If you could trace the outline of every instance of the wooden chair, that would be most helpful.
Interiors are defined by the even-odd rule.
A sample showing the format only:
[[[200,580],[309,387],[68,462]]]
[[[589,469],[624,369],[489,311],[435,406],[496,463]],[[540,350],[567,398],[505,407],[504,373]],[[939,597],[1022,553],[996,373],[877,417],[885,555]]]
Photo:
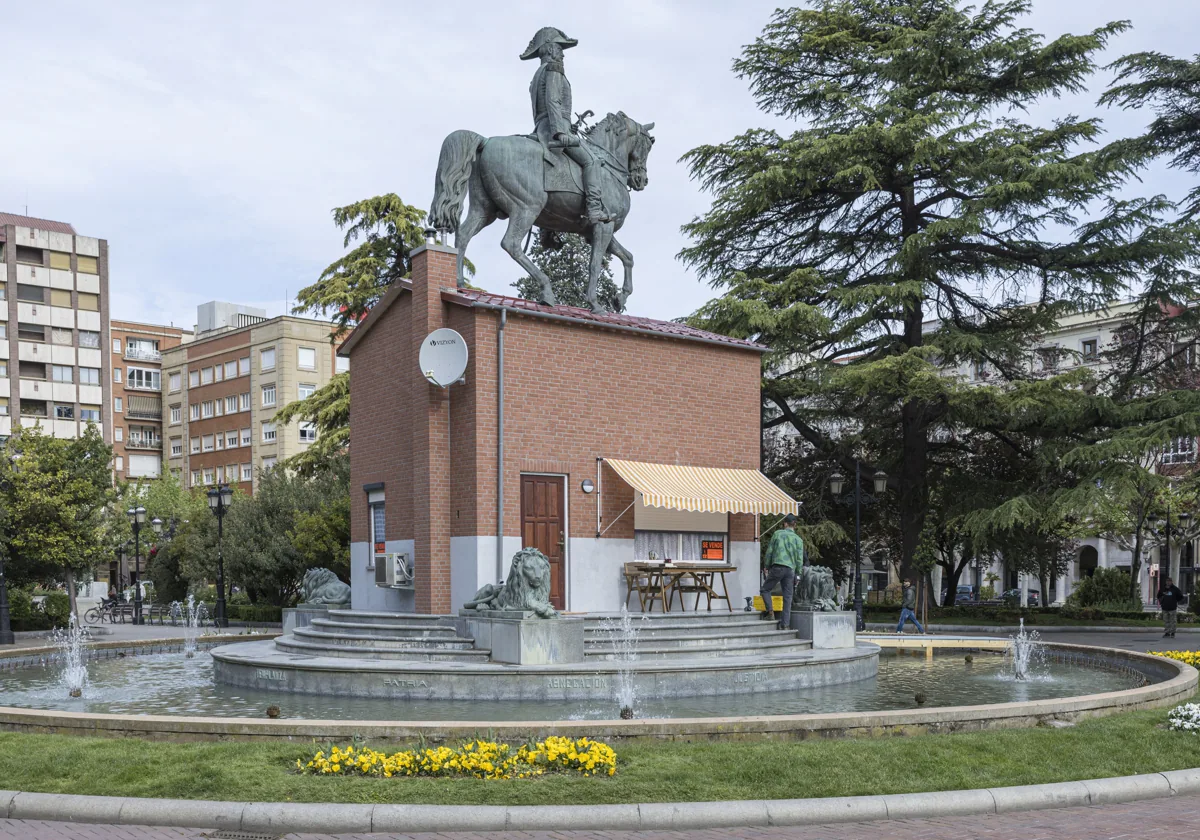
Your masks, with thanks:
[[[655,600],[663,600],[663,594],[661,585],[656,579],[656,575],[637,562],[624,563],[623,571],[627,589],[625,605],[628,606],[629,596],[636,592],[639,598],[639,609],[645,613],[648,597],[651,611]]]
[[[698,611],[699,600],[703,596],[708,598],[708,608],[711,612],[711,600],[712,592],[703,572],[685,572],[676,578],[672,592],[679,595],[680,609],[686,610],[683,595],[695,593],[696,597],[693,610]]]

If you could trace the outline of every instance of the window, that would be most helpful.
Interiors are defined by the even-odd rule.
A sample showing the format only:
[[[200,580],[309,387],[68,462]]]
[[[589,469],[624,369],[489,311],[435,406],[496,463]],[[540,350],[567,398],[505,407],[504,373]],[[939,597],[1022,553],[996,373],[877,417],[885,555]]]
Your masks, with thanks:
[[[196,420],[200,419],[200,406],[197,402],[196,404],[191,404],[189,408],[189,414],[190,420]]]
[[[171,440],[170,453],[171,457],[181,457],[183,453],[182,438],[172,438]]]
[[[101,381],[100,376],[100,368],[79,367],[79,384],[84,385],[100,385]]]
[[[56,405],[55,410],[55,415],[57,419],[70,420],[75,420],[75,410],[73,405]],[[118,427],[117,431],[118,433],[121,431]],[[118,436],[117,440],[119,441],[120,437]]]
[[[224,450],[224,445],[225,439],[223,433],[215,433],[215,450]]]
[[[225,398],[225,414],[232,414],[238,412],[238,395],[230,395]]]
[[[170,424],[176,425],[181,423],[181,405],[170,406]]]
[[[98,261],[97,257],[80,255],[77,255],[77,273],[98,274]]]
[[[203,470],[203,483],[206,485],[212,485],[214,482],[214,470],[210,468]]]
[[[269,471],[275,467],[277,460],[276,456],[271,456],[262,458],[262,464],[261,469],[264,471]]]
[[[169,373],[169,392],[176,392],[181,390],[181,374],[178,372]]]
[[[71,292],[66,290],[56,289],[50,289],[50,303],[52,306],[69,309],[72,307],[71,296]]]
[[[230,449],[239,447],[238,440],[239,438],[238,433],[235,429],[234,431],[229,431],[225,433],[225,448]]]
[[[49,251],[49,264],[51,269],[65,270],[69,271],[71,267],[70,254],[61,252]]]
[[[117,338],[113,338],[112,345],[113,353],[118,354],[122,353],[122,344],[121,339]]]
[[[43,401],[21,400],[20,405],[21,416],[25,416],[43,418],[47,418],[47,404]]]
[[[251,428],[241,429],[241,446],[250,446],[252,443],[252,432]]]
[[[63,346],[71,346],[73,343],[73,337],[71,329],[64,329],[52,328],[51,340],[53,344]]]
[[[114,430],[114,442],[121,442],[123,439],[123,428],[118,426]]]
[[[315,348],[299,347],[297,352],[298,368],[304,370],[316,370],[317,365]]]
[[[199,387],[199,371],[189,371],[189,387]]]
[[[634,557],[643,560],[647,559],[651,550],[661,558],[681,559],[686,562],[700,561],[706,552],[709,560],[727,556],[726,534],[718,533],[676,532],[651,530],[635,530]]]
[[[214,435],[210,434],[202,436],[201,440],[203,452],[207,452],[214,451],[215,446]]]
[[[262,406],[267,407],[276,405],[276,389],[274,384],[270,384],[262,387]]]
[[[260,370],[263,371],[273,370],[275,367],[275,348],[268,348],[260,351]]]
[[[224,373],[225,379],[231,379],[237,376],[237,361],[227,361],[224,366]]]
[[[69,366],[52,365],[52,379],[56,382],[69,384],[74,382],[73,372],[73,368]]]
[[[7,360],[0,360],[0,377],[6,378],[8,375],[8,365]]]
[[[199,485],[201,482],[201,472],[197,470],[191,472],[191,484],[193,487]]]
[[[241,411],[251,411],[251,393],[246,393],[241,395],[240,402],[241,400]]]
[[[101,412],[99,406],[87,405],[81,405],[80,420],[99,423],[101,420]]]
[[[252,481],[252,464],[243,464],[241,467],[241,480],[244,482],[248,482]]]
[[[129,367],[127,371],[128,377],[128,386],[132,388],[161,391],[161,371],[154,369],[148,369]]]
[[[45,364],[35,362],[19,361],[18,366],[18,373],[21,378],[30,379],[47,380],[47,368]]]
[[[37,303],[45,303],[45,288],[38,286],[23,284],[17,284],[17,297],[18,301]]]
[[[312,396],[316,389],[316,385],[312,384],[305,384],[303,383],[298,385],[298,396],[301,401]]]
[[[205,385],[213,383],[213,367],[205,367],[200,372],[200,384]]]
[[[317,437],[316,425],[311,422],[301,422],[299,425],[299,439],[301,443],[311,443],[316,441]]]
[[[200,452],[200,439],[198,436],[190,438],[190,451],[193,455]]]
[[[81,292],[77,294],[78,300],[77,308],[80,310],[91,311],[100,311],[100,305],[99,296],[96,294],[90,294]]]
[[[43,249],[18,245],[16,247],[16,261],[20,263],[26,263],[40,266],[44,264]]]
[[[46,338],[46,327],[32,324],[18,323],[18,339],[25,341],[44,342]]]
[[[210,400],[208,401],[204,401],[201,405],[201,416],[204,418],[210,418],[214,416],[214,402]]]
[[[114,398],[114,412],[119,413],[123,412],[123,402],[122,398]]]
[[[370,539],[372,548],[370,568],[374,569],[376,564],[383,564],[385,560],[384,555],[386,551],[386,525],[385,506],[384,502],[380,501],[369,504],[369,511]]]
[[[0,301],[6,300],[7,298],[6,286],[0,283]]]
[[[245,357],[238,360],[238,365],[239,375],[249,375],[250,371],[250,357]]]
[[[340,355],[336,357],[336,373],[344,373],[349,371],[350,367],[350,358]]]
[[[1039,348],[1037,351],[1040,363],[1040,369],[1043,371],[1053,371],[1057,370],[1058,366],[1060,351],[1057,347]]]
[[[1089,363],[1094,362],[1098,360],[1098,339],[1090,339],[1081,342],[1081,352],[1083,363]]]
[[[1176,437],[1163,447],[1162,464],[1190,464],[1196,462],[1196,439],[1192,437]]]
[[[214,416],[222,416],[222,400],[217,398],[214,402]]]
[[[7,328],[7,323],[3,322],[0,322],[0,339],[5,339],[8,337]]]
[[[267,421],[262,423],[262,440],[265,442],[272,442],[276,440],[276,431],[274,422]]]
[[[9,416],[9,397],[0,397],[0,416]]]
[[[122,456],[117,456],[115,460],[116,460],[116,465],[115,467],[116,471],[124,471],[124,460]]]
[[[214,367],[214,381],[219,382],[223,381],[223,369],[222,365],[218,364]]]
[[[100,349],[100,332],[80,330],[79,335],[79,346],[85,348],[89,348]]]
[[[114,383],[121,383],[122,379],[122,373],[120,368],[113,368],[113,379]]]

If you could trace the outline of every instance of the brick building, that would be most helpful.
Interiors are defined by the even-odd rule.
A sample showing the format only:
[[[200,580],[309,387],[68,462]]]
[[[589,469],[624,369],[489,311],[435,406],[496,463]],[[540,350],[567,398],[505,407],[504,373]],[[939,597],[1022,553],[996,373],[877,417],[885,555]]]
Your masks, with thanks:
[[[216,302],[200,306],[195,338],[189,342],[163,352],[162,395],[166,415],[165,433],[168,465],[189,487],[227,483],[253,493],[261,474],[316,440],[316,431],[307,423],[279,426],[273,418],[277,410],[295,400],[311,395],[349,362],[335,358],[335,349],[330,343],[331,323],[288,316],[266,318],[264,312]]]
[[[645,505],[643,495],[619,476],[607,459],[740,470],[753,481],[767,483],[759,473],[761,346],[666,322],[557,307],[455,287],[455,250],[433,243],[414,252],[412,279],[395,285],[342,345],[355,370],[351,396],[352,590],[353,608],[445,613],[455,610],[481,586],[505,575],[512,555],[524,545],[535,545],[552,560],[552,601],[573,612],[618,609],[626,597],[621,565],[655,552],[662,558],[697,559],[701,540],[739,568],[727,578],[734,603],[758,590],[759,564],[755,514],[727,512],[738,503],[718,498],[706,512]],[[417,355],[424,337],[441,326],[458,331],[468,347],[469,360],[462,382],[445,390],[427,382],[418,370]],[[393,552],[411,556],[415,579],[408,588],[383,585],[376,568]],[[769,486],[786,505],[795,505]]]
[[[119,480],[158,478],[165,456],[163,449],[163,411],[161,373],[163,352],[191,340],[194,332],[177,327],[113,320],[111,324],[112,389],[114,472]]]
[[[10,436],[16,427],[37,425],[56,437],[75,437],[89,420],[96,423],[107,442],[111,442],[110,360],[106,349],[109,343],[108,241],[76,234],[71,224],[0,212],[0,441]]]

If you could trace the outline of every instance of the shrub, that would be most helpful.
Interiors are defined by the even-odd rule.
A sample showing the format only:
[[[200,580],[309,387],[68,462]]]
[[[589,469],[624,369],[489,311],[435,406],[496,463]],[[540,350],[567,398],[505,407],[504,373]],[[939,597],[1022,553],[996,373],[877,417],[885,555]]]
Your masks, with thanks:
[[[8,591],[10,617],[13,622],[26,622],[33,616],[33,605],[32,596],[23,589],[12,589]]]
[[[1168,716],[1168,729],[1175,731],[1188,732],[1194,734],[1200,734],[1200,705],[1193,703],[1188,703],[1173,708]]]
[[[1093,607],[1116,611],[1134,612],[1142,609],[1140,597],[1130,597],[1132,580],[1128,572],[1113,568],[1097,568],[1092,575],[1077,582],[1067,600],[1067,605],[1075,607]]]
[[[42,604],[42,611],[55,627],[65,627],[69,624],[70,610],[70,598],[67,593],[55,591],[47,594]]]
[[[271,605],[231,604],[227,602],[227,619],[238,621],[260,623],[278,623],[282,621],[282,607]]]

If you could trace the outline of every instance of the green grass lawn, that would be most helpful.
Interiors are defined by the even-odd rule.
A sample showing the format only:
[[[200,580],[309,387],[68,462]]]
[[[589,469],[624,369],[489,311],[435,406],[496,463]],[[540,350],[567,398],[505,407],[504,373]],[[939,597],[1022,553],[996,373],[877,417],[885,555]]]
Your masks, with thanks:
[[[619,770],[614,778],[549,777],[535,780],[374,779],[300,776],[291,771],[297,758],[310,757],[316,747],[282,743],[167,743],[125,739],[92,739],[67,736],[0,733],[0,788],[28,791],[252,801],[466,804],[571,804],[813,797],[935,791],[1078,780],[1200,766],[1200,737],[1165,730],[1166,710],[1122,714],[1081,723],[1070,729],[1043,728],[961,734],[778,743],[616,743]]]

